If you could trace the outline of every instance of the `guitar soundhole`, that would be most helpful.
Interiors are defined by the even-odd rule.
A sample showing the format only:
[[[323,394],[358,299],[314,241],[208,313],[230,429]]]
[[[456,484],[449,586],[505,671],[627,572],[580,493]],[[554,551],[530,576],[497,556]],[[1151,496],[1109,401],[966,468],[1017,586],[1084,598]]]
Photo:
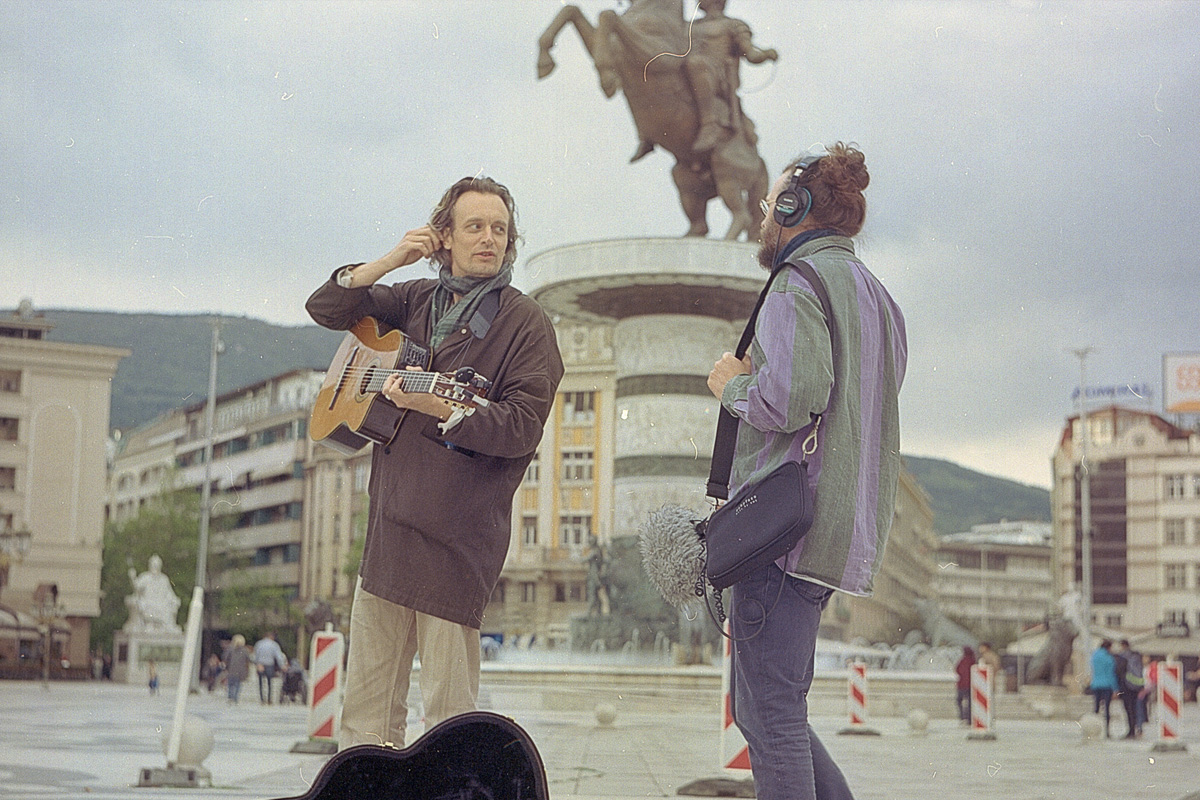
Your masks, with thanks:
[[[362,366],[362,376],[358,386],[358,394],[360,399],[368,394],[375,392],[379,392],[382,388],[382,381],[377,379],[379,362],[373,361]]]

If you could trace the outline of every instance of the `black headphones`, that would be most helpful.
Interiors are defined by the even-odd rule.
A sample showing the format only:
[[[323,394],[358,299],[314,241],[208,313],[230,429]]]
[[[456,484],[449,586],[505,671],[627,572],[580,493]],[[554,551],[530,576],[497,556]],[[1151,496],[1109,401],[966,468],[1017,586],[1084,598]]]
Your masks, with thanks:
[[[786,187],[778,196],[774,205],[773,219],[783,228],[790,228],[796,226],[807,216],[812,206],[812,196],[808,189],[798,184],[804,172],[824,156],[810,156],[800,161],[796,166]]]

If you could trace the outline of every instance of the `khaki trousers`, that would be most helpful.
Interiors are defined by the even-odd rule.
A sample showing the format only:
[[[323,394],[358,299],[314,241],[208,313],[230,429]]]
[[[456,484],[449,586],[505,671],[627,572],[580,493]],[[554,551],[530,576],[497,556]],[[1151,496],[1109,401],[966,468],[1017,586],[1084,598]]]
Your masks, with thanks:
[[[421,662],[420,685],[426,730],[449,717],[475,709],[480,675],[480,631],[397,605],[363,590],[359,581],[353,600],[346,680],[339,743],[341,749],[360,744],[404,746],[408,711],[407,699],[414,656],[419,654]]]

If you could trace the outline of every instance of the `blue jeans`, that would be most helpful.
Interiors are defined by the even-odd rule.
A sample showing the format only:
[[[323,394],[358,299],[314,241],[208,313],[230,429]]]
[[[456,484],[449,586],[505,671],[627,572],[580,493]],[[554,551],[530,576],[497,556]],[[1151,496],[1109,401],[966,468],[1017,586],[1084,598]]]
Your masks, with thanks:
[[[268,704],[272,704],[272,680],[275,676],[276,668],[275,664],[263,665],[262,671],[258,673],[260,701]]]
[[[731,632],[735,639],[731,667],[734,685],[732,715],[747,742],[757,800],[854,800],[845,778],[807,722],[807,695],[813,678],[815,645],[821,612],[832,593],[830,589],[787,575],[772,563],[732,587]]]

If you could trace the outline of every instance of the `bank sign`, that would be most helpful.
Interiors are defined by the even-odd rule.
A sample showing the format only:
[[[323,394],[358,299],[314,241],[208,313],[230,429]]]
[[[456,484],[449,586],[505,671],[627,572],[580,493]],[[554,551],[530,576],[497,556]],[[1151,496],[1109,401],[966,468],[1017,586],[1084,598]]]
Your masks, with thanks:
[[[1166,354],[1163,358],[1163,396],[1164,412],[1178,414],[1200,414],[1200,353],[1187,353],[1185,354]]]

